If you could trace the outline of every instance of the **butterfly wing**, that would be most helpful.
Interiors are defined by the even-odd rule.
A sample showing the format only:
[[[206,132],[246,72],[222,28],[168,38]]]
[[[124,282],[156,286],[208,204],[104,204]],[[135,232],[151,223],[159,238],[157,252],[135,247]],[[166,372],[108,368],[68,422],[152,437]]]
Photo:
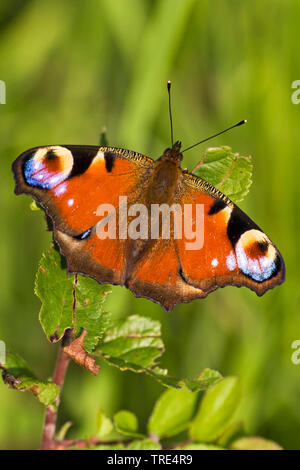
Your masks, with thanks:
[[[206,295],[201,289],[187,283],[181,276],[180,266],[177,247],[174,239],[168,240],[159,239],[151,244],[134,266],[126,282],[127,287],[129,287],[136,296],[149,298],[160,304],[167,311],[171,310],[176,304],[183,302],[187,302]]]
[[[112,204],[114,208],[118,206],[119,195],[127,196],[133,198],[153,166],[153,160],[140,154],[122,149],[92,146],[49,146],[31,149],[20,155],[13,165],[13,170],[16,182],[16,194],[24,193],[32,195],[45,209],[53,221],[56,229],[63,230],[79,235],[89,229],[100,220],[95,211],[100,203]]]
[[[136,263],[126,284],[136,295],[150,298],[161,304],[167,312],[177,304],[204,297],[219,287],[228,285],[249,287],[259,295],[284,281],[285,267],[283,259],[279,251],[267,236],[252,220],[221,192],[203,180],[188,173],[184,173],[182,183],[178,188],[173,202],[181,207],[181,218],[182,236],[176,236],[174,229],[170,240],[154,240]],[[185,226],[184,213],[189,206],[190,210],[187,214],[187,221],[192,221],[189,234]],[[200,210],[200,224],[197,225],[197,205]]]
[[[27,151],[20,155],[13,165],[13,170],[16,183],[16,194],[25,193],[33,196],[40,205],[45,209],[53,224],[54,237],[60,247],[62,254],[66,256],[69,271],[90,275],[101,282],[123,283],[126,267],[126,260],[128,256],[128,240],[99,239],[96,232],[96,226],[100,219],[97,210],[100,204],[106,204],[108,215],[110,210],[118,207],[119,201],[119,196],[128,197],[128,203],[137,199],[153,167],[153,160],[137,153],[122,149],[108,147],[86,146],[67,146],[52,146],[35,148]]]
[[[215,188],[196,176],[186,173],[179,196],[181,205],[190,204],[195,208],[197,204],[203,208],[202,241],[203,246],[195,250],[185,235],[182,239],[176,241],[177,245],[182,277],[187,283],[202,290],[207,294],[218,287],[223,287],[227,285],[246,286],[255,291],[258,295],[262,295],[265,291],[283,282],[285,275],[285,268],[284,261],[279,251],[264,232],[239,208],[223,194]]]

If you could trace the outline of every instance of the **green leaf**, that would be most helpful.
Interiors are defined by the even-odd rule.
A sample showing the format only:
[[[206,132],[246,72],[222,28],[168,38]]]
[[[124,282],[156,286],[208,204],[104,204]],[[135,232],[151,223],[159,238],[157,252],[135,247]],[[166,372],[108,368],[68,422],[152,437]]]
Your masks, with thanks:
[[[136,367],[145,368],[149,367],[162,353],[165,348],[161,339],[161,326],[159,322],[145,317],[134,315],[121,320],[113,320],[109,328],[106,332],[102,342],[100,346],[101,352],[105,357],[109,357],[117,359],[122,363],[134,364]]]
[[[183,446],[179,446],[174,448],[174,450],[226,450],[222,447],[211,444],[191,442]]]
[[[231,376],[223,379],[213,386],[205,393],[196,416],[190,427],[190,437],[200,442],[211,442],[217,439],[228,425],[239,404],[241,395],[241,391],[239,379],[236,377]]]
[[[57,249],[52,246],[49,251],[45,252],[42,256],[36,277],[35,286],[35,292],[42,302],[42,306],[40,312],[40,321],[46,335],[51,342],[55,342],[61,339],[66,329],[75,328],[75,335],[78,335],[82,328],[87,331],[84,341],[84,345],[87,352],[91,352],[96,345],[103,334],[106,325],[108,321],[108,316],[103,310],[103,304],[110,289],[107,285],[101,285],[93,279],[81,275],[76,276],[68,274],[66,268],[64,260],[61,256]]]
[[[164,392],[157,401],[148,422],[148,430],[151,435],[159,436],[160,438],[164,438],[176,435],[188,427],[194,413],[197,397],[197,393],[193,393],[185,389],[177,390],[171,389]]]
[[[113,429],[113,424],[111,420],[106,415],[102,409],[99,409],[96,416],[96,422],[97,436],[99,437],[103,437],[111,433]]]
[[[7,352],[6,357],[6,362],[0,365],[2,371],[3,382],[11,388],[21,391],[30,390],[42,404],[48,407],[55,404],[55,401],[58,396],[60,391],[59,386],[49,381],[42,381],[37,379],[29,369],[25,361],[19,356],[13,353]]]
[[[67,274],[66,268],[61,266],[62,262],[61,256],[57,250],[51,247],[49,251],[44,252],[40,261],[35,283],[35,293],[40,298],[42,305],[39,316],[41,324],[44,330],[46,335],[51,342],[59,340],[63,335],[66,329],[73,327],[73,276]]]
[[[250,156],[245,157],[233,152],[230,147],[225,146],[221,147],[213,148],[208,148],[197,166],[193,169],[193,173],[216,187],[234,202],[241,202],[247,194],[252,183],[252,179],[253,165]]]
[[[159,450],[161,449],[161,445],[158,443],[150,439],[146,439],[142,440],[135,440],[130,443],[126,448],[126,450]]]
[[[244,437],[240,438],[232,443],[230,447],[230,449],[235,450],[282,450],[282,447],[274,441],[265,439],[261,437],[253,436],[249,436],[251,437]]]
[[[118,432],[126,436],[133,437],[143,437],[143,435],[137,432],[138,428],[138,422],[137,418],[135,414],[129,411],[125,410],[121,410],[115,414],[113,419],[114,421],[115,427]]]
[[[209,368],[205,368],[197,379],[183,379],[184,383],[190,391],[200,391],[207,390],[208,388],[222,379],[222,375],[217,371]]]
[[[164,351],[164,345],[161,338],[161,324],[156,320],[136,315],[132,315],[124,319],[114,319],[105,332],[95,351],[98,356],[104,359],[107,363],[116,367],[123,371],[128,370],[138,373],[146,373],[164,385],[171,388],[180,388],[185,387],[192,391],[206,390],[213,383],[219,380],[221,376],[219,372],[209,369],[205,369],[201,375],[195,379],[179,379],[168,375],[168,371],[157,366],[156,361]]]
[[[105,329],[109,323],[110,317],[107,313],[103,311],[103,305],[106,299],[107,294],[111,292],[110,286],[106,285],[101,285],[93,279],[85,276],[78,275],[73,284],[73,295],[75,295],[76,301],[74,312],[75,314],[75,318],[76,334],[78,334],[81,328],[85,329],[87,333],[84,339],[84,347],[87,352],[91,353],[103,335]]]
[[[243,429],[244,427],[242,422],[235,422],[230,424],[225,429],[217,440],[217,444],[224,448],[228,447],[231,442],[239,437],[244,433]]]
[[[145,372],[166,387],[178,389],[185,388],[192,392],[205,390],[213,383],[217,382],[221,378],[221,374],[217,371],[209,369],[205,369],[198,378],[194,379],[189,379],[187,378],[181,379],[168,375],[168,369],[161,369],[158,367],[156,367],[151,370],[145,370]]]

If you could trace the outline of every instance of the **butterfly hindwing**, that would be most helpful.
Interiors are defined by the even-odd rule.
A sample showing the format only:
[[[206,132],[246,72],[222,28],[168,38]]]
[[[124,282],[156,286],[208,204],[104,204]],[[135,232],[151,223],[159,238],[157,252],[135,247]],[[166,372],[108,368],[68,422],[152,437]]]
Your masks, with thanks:
[[[107,283],[124,285],[126,279],[127,261],[130,255],[130,245],[129,240],[109,239],[111,238],[101,239],[97,236],[97,229],[93,228],[86,238],[82,239],[77,239],[65,233],[58,230],[54,230],[54,239],[58,242],[61,252],[66,258],[69,272],[84,274],[93,277],[101,283]]]
[[[160,239],[151,243],[142,257],[135,264],[127,281],[126,285],[133,291],[136,296],[147,297],[152,299],[159,303],[168,311],[173,308],[176,304],[189,301],[206,295],[202,290],[187,283],[183,280],[180,270],[180,266],[177,249],[174,239],[170,240]]]

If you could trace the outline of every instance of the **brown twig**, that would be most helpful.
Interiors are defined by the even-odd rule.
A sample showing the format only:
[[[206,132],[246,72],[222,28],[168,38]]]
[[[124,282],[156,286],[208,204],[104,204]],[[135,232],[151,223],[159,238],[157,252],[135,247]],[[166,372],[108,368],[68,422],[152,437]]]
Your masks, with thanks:
[[[41,447],[42,450],[63,450],[71,447],[82,448],[88,448],[99,445],[117,445],[124,444],[125,446],[131,443],[132,439],[121,440],[103,441],[94,436],[87,439],[69,439],[55,440],[55,436],[57,416],[63,384],[70,359],[70,356],[64,352],[64,348],[69,345],[72,339],[73,329],[67,329],[60,346],[53,375],[52,381],[59,386],[60,390],[55,402],[55,406],[51,406],[46,409],[45,421],[43,431]],[[182,446],[191,441],[187,441],[178,444],[166,446],[162,446],[163,449],[171,449],[176,446],[177,447]],[[158,437],[151,435],[148,436],[153,440],[158,442]]]
[[[60,402],[60,398],[65,376],[70,359],[70,358],[63,350],[64,347],[69,344],[72,336],[72,329],[67,329],[62,340],[58,355],[52,380],[56,384],[60,387],[60,390],[57,398],[55,402],[55,406],[51,405],[46,410],[45,420],[42,439],[41,448],[43,450],[47,450],[54,449],[55,447],[54,437],[56,428],[57,412]]]

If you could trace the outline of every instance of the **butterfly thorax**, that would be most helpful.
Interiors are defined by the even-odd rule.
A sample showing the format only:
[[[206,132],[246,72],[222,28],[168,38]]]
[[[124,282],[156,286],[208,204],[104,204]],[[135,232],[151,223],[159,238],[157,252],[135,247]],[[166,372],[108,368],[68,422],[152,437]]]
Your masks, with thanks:
[[[155,162],[152,175],[149,181],[147,189],[145,193],[145,202],[149,204],[156,203],[156,204],[171,203],[176,189],[182,178],[182,172],[180,165],[182,159],[182,155],[180,152],[181,142],[176,142],[172,148],[167,148],[159,159]]]
[[[182,178],[182,171],[180,167],[180,162],[163,158],[156,161],[154,167],[152,176],[150,179],[145,195],[145,200],[146,204],[155,204],[172,203],[172,202],[176,189]]]

